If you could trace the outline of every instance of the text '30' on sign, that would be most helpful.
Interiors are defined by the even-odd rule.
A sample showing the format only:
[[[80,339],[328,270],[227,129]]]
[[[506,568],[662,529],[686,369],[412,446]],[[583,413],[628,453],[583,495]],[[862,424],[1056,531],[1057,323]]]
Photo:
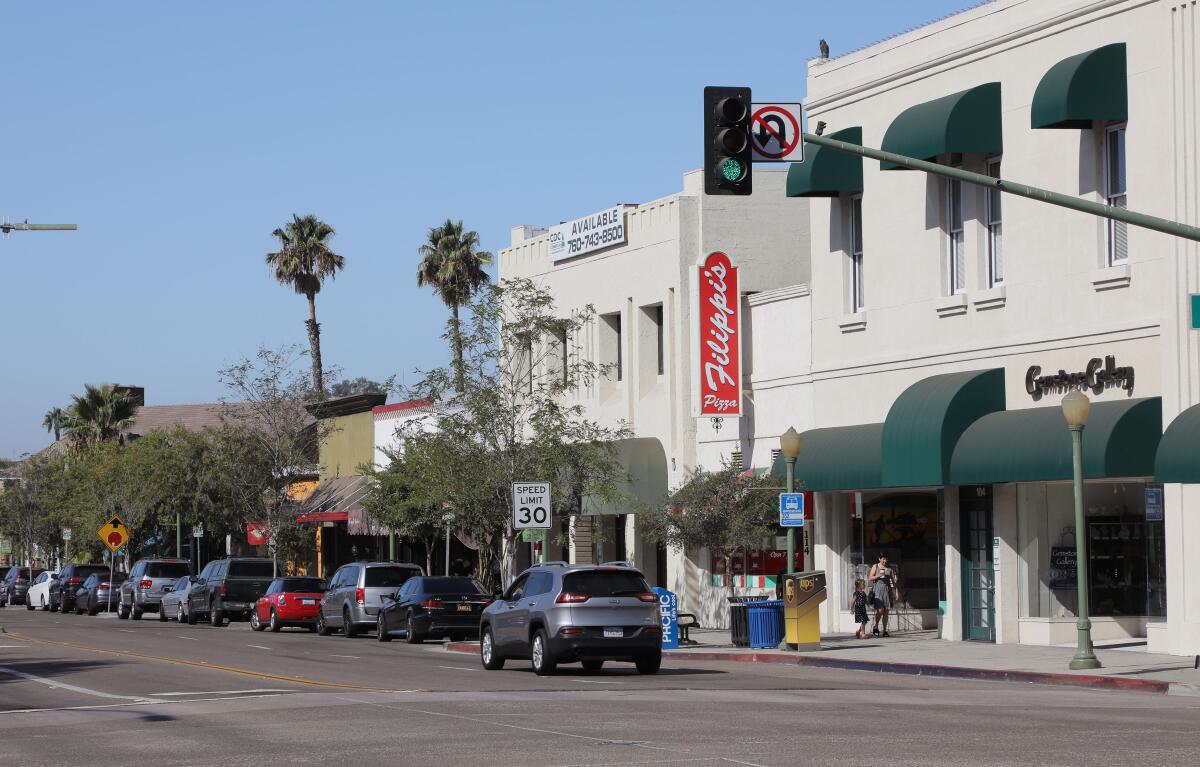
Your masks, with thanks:
[[[513,525],[514,529],[547,529],[551,527],[552,518],[551,499],[551,484],[544,482],[512,483],[514,512]]]
[[[754,103],[752,107],[750,126],[752,157],[754,163],[783,162],[803,162],[803,147],[802,134],[803,114],[802,105],[798,103]]]

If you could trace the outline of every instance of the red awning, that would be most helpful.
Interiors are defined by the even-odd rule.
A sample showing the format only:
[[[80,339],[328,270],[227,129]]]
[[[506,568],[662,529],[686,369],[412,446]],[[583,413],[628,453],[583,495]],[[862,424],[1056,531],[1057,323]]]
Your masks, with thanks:
[[[297,523],[346,522],[348,521],[349,513],[346,511],[331,511],[329,512],[314,512],[297,515],[296,520]]]

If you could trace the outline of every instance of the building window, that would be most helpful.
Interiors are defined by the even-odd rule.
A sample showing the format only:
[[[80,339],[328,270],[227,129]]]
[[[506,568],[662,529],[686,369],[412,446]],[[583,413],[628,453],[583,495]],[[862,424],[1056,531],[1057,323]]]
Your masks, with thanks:
[[[965,249],[962,182],[951,179],[948,184],[947,221],[948,247],[948,292],[952,295],[963,293],[966,289],[965,272]]]
[[[602,316],[601,360],[603,365],[611,366],[611,370],[618,382],[623,380],[622,315],[618,312]]]
[[[556,334],[556,338],[559,348],[560,380],[564,387],[569,384],[569,338],[568,331],[564,329]]]
[[[856,195],[850,199],[850,249],[851,271],[851,311],[856,313],[864,310],[863,249],[862,202],[862,195]]]
[[[658,305],[654,310],[654,319],[656,323],[657,341],[657,375],[664,375],[664,358],[665,354],[664,339],[664,310],[662,305]]]
[[[1105,166],[1106,170],[1106,200],[1109,205],[1120,208],[1127,208],[1126,163],[1126,126],[1121,125],[1108,128],[1106,134]],[[1128,259],[1127,223],[1109,219],[1107,224],[1108,228],[1107,245],[1107,262],[1109,266],[1125,263]]]
[[[1002,193],[997,187],[988,187],[987,196],[988,263],[988,273],[989,287],[995,287],[1004,283],[1004,269],[1002,235]],[[995,158],[988,161],[987,166],[987,173],[990,178],[1000,179],[1001,159]]]

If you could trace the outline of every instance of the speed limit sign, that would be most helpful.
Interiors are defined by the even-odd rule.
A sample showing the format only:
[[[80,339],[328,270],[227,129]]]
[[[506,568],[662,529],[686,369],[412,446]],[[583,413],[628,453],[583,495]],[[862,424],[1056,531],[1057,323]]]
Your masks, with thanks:
[[[526,482],[528,483],[513,483],[514,529],[547,529],[551,527],[551,483]]]

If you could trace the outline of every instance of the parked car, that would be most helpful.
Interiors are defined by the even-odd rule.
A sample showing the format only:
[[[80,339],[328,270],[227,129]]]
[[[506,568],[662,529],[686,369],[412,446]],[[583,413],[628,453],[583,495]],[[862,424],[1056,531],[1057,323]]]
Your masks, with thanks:
[[[187,619],[186,607],[188,595],[194,583],[197,579],[190,575],[179,578],[172,586],[170,590],[163,594],[158,612],[160,621],[164,622],[174,617],[181,623]]]
[[[0,606],[12,606],[25,603],[26,594],[33,579],[42,574],[44,570],[40,568],[32,568],[24,566],[15,565],[10,567],[4,577],[0,581]]]
[[[74,598],[79,589],[87,578],[94,573],[109,573],[109,565],[95,564],[79,564],[73,563],[67,565],[60,571],[58,579],[52,582],[50,588],[51,608],[52,612],[60,609],[65,613],[73,608]]]
[[[278,632],[285,626],[305,627],[312,631],[316,631],[316,615],[327,586],[325,579],[303,576],[290,576],[273,579],[264,595],[258,599],[250,619],[251,628],[259,632],[269,627],[272,632]]]
[[[117,614],[119,619],[131,618],[139,621],[145,612],[157,612],[163,595],[169,592],[178,578],[191,575],[191,563],[186,559],[144,559],[135,563],[127,579],[121,586],[120,601]]]
[[[586,670],[599,670],[607,660],[633,661],[641,674],[655,674],[661,666],[661,631],[656,598],[640,572],[626,563],[607,563],[603,565],[569,565],[558,562],[539,565],[526,570],[484,611],[481,620],[481,660],[487,670],[501,669],[507,658],[529,658],[536,675],[551,674],[559,663],[580,661]]]
[[[54,581],[58,576],[57,572],[44,571],[34,579],[26,594],[25,602],[27,609],[32,610],[39,607],[44,611],[50,609],[50,597],[49,590]]]
[[[407,563],[383,562],[358,562],[345,565],[336,571],[322,600],[317,615],[317,634],[325,636],[340,628],[346,638],[354,638],[362,629],[370,629],[376,625],[379,610],[394,597],[398,589],[411,577],[423,575],[422,570],[418,565]]]
[[[92,617],[102,611],[115,610],[119,602],[119,587],[126,580],[127,576],[125,572],[116,572],[111,574],[106,573],[94,573],[88,577],[77,591],[73,601],[75,613],[79,615],[86,613]]]
[[[189,592],[187,604],[187,622],[194,625],[200,618],[207,618],[214,627],[223,626],[226,621],[247,620],[259,597],[263,595],[274,577],[274,566],[271,559],[254,557],[232,557],[224,559],[211,561],[205,567]]]
[[[393,632],[403,629],[408,643],[420,643],[429,637],[459,639],[477,636],[481,613],[491,599],[477,582],[467,577],[448,577],[423,576],[410,578],[396,593],[393,600],[384,605],[377,615],[377,639],[383,642],[390,641]]]

